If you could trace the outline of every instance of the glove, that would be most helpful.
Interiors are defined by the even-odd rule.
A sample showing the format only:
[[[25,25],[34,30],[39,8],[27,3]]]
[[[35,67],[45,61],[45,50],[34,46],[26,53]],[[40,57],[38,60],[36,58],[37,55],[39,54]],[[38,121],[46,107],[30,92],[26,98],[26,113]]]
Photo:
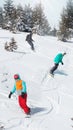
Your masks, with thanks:
[[[63,65],[64,65],[63,61],[62,64]]]
[[[23,91],[21,94],[22,99],[23,98],[24,98],[25,93]]]
[[[12,93],[11,91],[8,97],[9,98],[11,98]]]

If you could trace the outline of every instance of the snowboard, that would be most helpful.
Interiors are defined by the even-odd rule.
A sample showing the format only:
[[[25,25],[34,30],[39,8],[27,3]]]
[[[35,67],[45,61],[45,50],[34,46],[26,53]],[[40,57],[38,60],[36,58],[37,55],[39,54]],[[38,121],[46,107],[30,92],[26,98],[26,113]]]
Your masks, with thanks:
[[[49,73],[49,77],[50,77],[54,78],[54,74]]]
[[[25,118],[31,118],[31,114],[29,115],[28,116],[26,113]]]
[[[30,118],[31,116],[31,111],[30,114],[28,114],[24,113],[24,110],[22,109],[21,110],[23,113],[25,118]]]

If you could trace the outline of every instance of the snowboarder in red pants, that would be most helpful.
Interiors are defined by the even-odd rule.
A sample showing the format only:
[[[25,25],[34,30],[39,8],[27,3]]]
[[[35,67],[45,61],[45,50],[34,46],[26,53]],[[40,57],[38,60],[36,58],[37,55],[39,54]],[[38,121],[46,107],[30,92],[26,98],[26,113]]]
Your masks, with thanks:
[[[11,95],[16,91],[17,91],[18,97],[18,101],[20,106],[24,111],[26,114],[30,114],[30,109],[27,105],[26,102],[27,104],[27,96],[26,87],[26,83],[22,80],[21,80],[19,75],[17,74],[14,75],[15,82],[14,86],[8,97],[11,98]]]

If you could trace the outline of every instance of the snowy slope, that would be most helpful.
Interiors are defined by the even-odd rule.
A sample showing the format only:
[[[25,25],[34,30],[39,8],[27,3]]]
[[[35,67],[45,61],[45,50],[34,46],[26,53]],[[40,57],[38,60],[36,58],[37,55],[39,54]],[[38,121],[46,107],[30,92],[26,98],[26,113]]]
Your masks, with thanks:
[[[35,48],[36,51],[34,53],[30,48],[30,47],[26,41],[25,40],[27,34],[25,33],[21,33],[13,34],[9,31],[3,30],[0,29],[0,126],[1,124],[5,126],[5,130],[24,130],[22,129],[31,130],[69,130],[73,129],[72,127],[73,123],[70,118],[73,116],[73,59],[73,45],[72,41],[65,43],[62,42],[57,40],[57,38],[48,36],[42,37],[44,36],[39,36],[35,34],[33,36]],[[14,84],[14,81],[13,76],[15,73],[19,73],[22,79],[26,81],[28,94],[28,104],[31,108],[32,115],[31,118],[25,118],[25,115],[19,106],[18,103],[16,94],[12,95],[11,99],[8,98],[8,95]],[[65,52],[66,50],[67,54],[64,58],[63,60],[64,62],[64,66],[60,65],[58,69],[55,73],[55,77],[53,78],[49,77],[47,74],[49,70],[53,65],[53,59],[56,54],[60,52]],[[13,37],[14,37],[17,43],[18,47],[18,49],[14,52],[8,52],[4,49],[4,45],[6,41],[11,41],[9,40]]]

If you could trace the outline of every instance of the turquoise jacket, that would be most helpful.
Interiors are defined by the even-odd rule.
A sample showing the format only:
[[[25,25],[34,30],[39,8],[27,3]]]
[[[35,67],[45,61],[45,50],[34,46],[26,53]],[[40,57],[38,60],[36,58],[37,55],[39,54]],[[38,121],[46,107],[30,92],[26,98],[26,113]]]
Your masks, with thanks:
[[[26,92],[26,84],[23,80],[22,83],[22,88],[21,92],[27,93]],[[17,92],[16,87],[16,81],[13,88],[11,91],[13,94],[16,90]],[[19,78],[18,80],[20,80]],[[20,95],[19,93],[18,95]]]
[[[62,63],[63,55],[64,54],[60,53],[54,58],[54,63],[58,64],[61,63]]]

